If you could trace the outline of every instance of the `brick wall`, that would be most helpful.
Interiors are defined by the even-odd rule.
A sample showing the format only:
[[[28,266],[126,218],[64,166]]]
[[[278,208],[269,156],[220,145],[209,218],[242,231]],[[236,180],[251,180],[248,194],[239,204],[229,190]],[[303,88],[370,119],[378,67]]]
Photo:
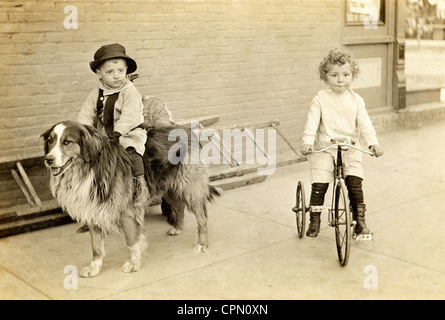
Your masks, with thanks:
[[[39,135],[56,122],[67,119],[74,119],[87,94],[97,82],[95,76],[90,70],[88,64],[97,48],[104,44],[118,42],[127,47],[127,53],[137,61],[140,78],[134,82],[142,94],[157,96],[165,101],[177,119],[218,114],[223,125],[276,119],[281,121],[280,129],[289,140],[298,144],[310,100],[323,85],[316,74],[319,61],[329,48],[340,45],[344,4],[342,0],[134,0],[123,1],[63,0],[54,1],[0,1],[0,72],[1,76],[0,123],[0,163],[43,155]],[[63,13],[66,5],[75,5],[78,16],[78,29],[66,29],[63,22],[70,13]]]

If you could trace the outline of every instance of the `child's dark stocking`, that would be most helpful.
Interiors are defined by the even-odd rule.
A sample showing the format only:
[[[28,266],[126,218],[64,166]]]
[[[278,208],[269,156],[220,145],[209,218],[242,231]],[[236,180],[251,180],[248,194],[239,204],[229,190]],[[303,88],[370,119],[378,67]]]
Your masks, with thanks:
[[[311,192],[310,203],[310,223],[306,235],[310,237],[317,237],[320,230],[320,216],[322,211],[322,207],[324,202],[325,195],[329,185],[328,183],[313,183],[311,187],[312,188]]]
[[[147,183],[145,179],[144,170],[144,166],[142,156],[137,153],[133,147],[129,147],[126,149],[131,159],[133,166],[133,170],[132,170],[134,182],[134,206],[141,207],[145,206],[148,201],[149,197],[149,193]]]
[[[366,206],[364,202],[364,197],[362,187],[362,183],[363,179],[359,177],[355,176],[347,176],[345,179],[345,183],[347,187],[349,195],[350,203],[352,210],[353,214],[353,218],[357,223],[355,230],[355,234],[370,234],[371,232],[366,226],[365,220],[365,216]]]

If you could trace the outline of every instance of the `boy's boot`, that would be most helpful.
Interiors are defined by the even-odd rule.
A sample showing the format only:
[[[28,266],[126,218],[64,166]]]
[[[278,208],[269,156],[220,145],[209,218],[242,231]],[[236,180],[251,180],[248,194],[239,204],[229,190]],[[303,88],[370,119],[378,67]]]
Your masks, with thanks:
[[[144,207],[147,203],[149,199],[149,193],[147,183],[143,174],[139,176],[133,177],[134,185],[134,206],[139,207]]]
[[[84,225],[80,227],[76,230],[76,233],[84,233],[89,231],[89,229],[87,225]]]
[[[355,231],[356,235],[365,234],[363,235],[371,234],[371,232],[366,226],[365,221],[365,217],[366,205],[363,203],[358,203],[357,206],[356,210],[353,210],[354,218],[353,216],[354,219],[357,223],[355,227]]]
[[[312,183],[311,187],[310,210],[310,223],[306,235],[309,237],[317,237],[320,230],[320,216],[322,211],[324,200],[325,194],[328,188],[329,184],[327,183]]]
[[[306,236],[311,237],[317,237],[319,232],[320,232],[320,223],[321,207],[319,206],[311,206],[310,213],[310,223],[308,229],[306,233]]]

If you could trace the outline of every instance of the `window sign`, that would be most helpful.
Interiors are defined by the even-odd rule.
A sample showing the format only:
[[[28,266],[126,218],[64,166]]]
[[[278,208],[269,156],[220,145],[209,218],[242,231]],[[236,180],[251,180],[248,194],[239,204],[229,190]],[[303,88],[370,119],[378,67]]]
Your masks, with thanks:
[[[346,13],[346,21],[348,25],[363,25],[371,27],[375,27],[380,24],[385,24],[385,0],[347,0]]]

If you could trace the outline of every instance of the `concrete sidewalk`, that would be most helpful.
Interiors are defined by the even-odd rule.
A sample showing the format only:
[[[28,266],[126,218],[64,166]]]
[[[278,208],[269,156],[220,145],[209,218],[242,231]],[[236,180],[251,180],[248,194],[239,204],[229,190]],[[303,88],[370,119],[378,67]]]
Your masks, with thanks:
[[[78,278],[77,289],[66,289],[64,285],[73,273],[66,266],[74,266],[80,270],[91,258],[89,234],[76,234],[77,223],[0,239],[0,299],[272,299],[445,299],[445,248],[444,244],[445,224],[443,216],[445,212],[445,121],[420,128],[389,132],[378,136],[386,154],[380,158],[365,157],[365,198],[368,206],[367,223],[374,233],[375,239],[371,242],[353,243],[348,267],[343,268],[338,264],[333,228],[326,226],[326,216],[322,221],[322,230],[318,238],[297,238],[295,231],[295,217],[291,209],[294,205],[297,180],[304,180],[307,199],[310,190],[309,170],[307,162],[281,167],[264,182],[226,192],[209,207],[209,251],[204,254],[193,253],[193,247],[197,238],[194,216],[187,213],[185,231],[180,237],[166,236],[169,226],[161,216],[159,207],[153,207],[146,217],[147,232],[150,244],[145,253],[142,270],[132,274],[123,274],[119,269],[128,255],[123,235],[117,235],[107,238],[106,247],[107,254],[101,275],[91,279]]]

